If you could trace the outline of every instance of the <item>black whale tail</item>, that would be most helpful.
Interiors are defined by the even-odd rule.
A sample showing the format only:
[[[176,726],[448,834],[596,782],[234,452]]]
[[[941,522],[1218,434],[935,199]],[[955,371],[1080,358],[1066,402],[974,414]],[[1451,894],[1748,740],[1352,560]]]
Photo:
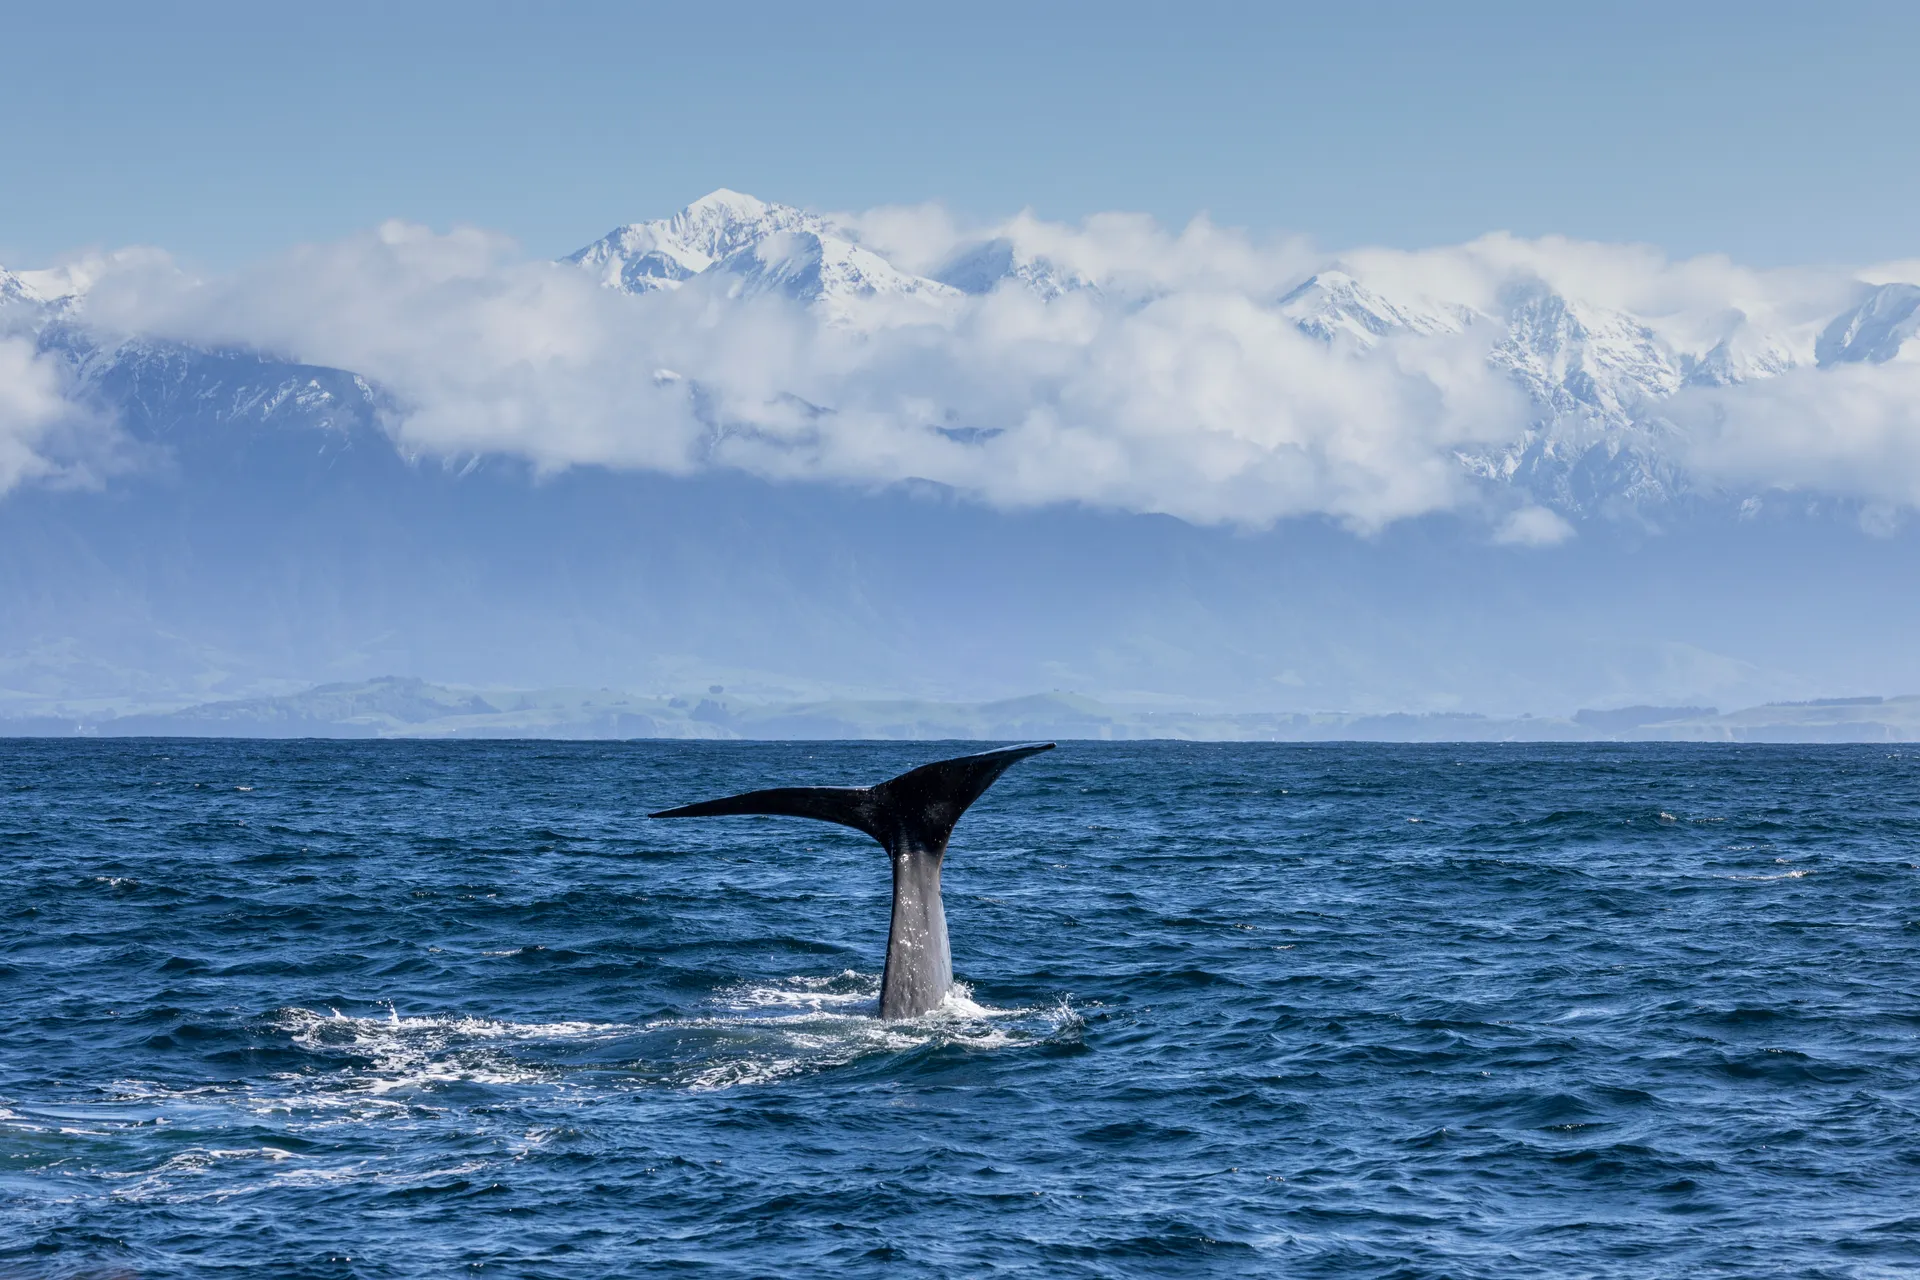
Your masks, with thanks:
[[[1017,760],[1054,748],[1052,742],[1002,749],[931,763],[869,788],[817,787],[767,789],[653,813],[656,818],[740,815],[782,815],[816,819],[853,827],[873,837],[889,852],[893,874],[892,912],[879,1006],[882,1018],[915,1018],[940,1006],[952,984],[951,953],[940,888],[941,868],[948,840],[960,816]]]
[[[759,815],[803,817],[840,824],[865,832],[893,853],[909,850],[940,854],[960,817],[1014,762],[1055,747],[1051,742],[995,750],[927,764],[872,787],[793,787],[765,789],[649,814],[653,818]]]

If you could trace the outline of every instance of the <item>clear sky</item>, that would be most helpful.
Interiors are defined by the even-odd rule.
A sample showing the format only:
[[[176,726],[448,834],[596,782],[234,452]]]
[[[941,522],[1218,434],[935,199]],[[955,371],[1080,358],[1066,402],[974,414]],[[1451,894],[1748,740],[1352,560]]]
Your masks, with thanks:
[[[1495,229],[1653,242],[1679,254],[1720,250],[1751,263],[1871,261],[1920,252],[1920,4],[1714,4],[1032,4],[515,4],[37,4],[0,4],[0,264],[34,267],[72,249],[150,242],[214,268],[395,217],[500,228],[540,255],[568,252],[619,222],[661,215],[718,185],[825,209],[939,199],[965,214],[1002,215],[1027,206],[1052,219],[1127,208],[1179,223],[1201,210],[1233,226],[1304,231],[1328,246],[1441,244]]]

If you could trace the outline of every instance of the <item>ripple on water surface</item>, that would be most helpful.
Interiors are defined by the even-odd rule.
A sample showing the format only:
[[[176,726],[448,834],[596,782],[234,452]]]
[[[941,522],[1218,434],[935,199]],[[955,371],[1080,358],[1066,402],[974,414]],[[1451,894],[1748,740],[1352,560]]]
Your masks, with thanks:
[[[885,856],[852,833],[779,819],[647,825],[647,808],[772,782],[875,779],[941,753],[923,744],[0,742],[0,844],[14,889],[0,919],[0,1276],[767,1275],[821,1270],[927,1275],[1896,1276],[1920,1263],[1920,762],[1888,748],[1419,747],[1070,744],[1009,774],[958,830],[945,886],[961,985],[928,1017],[889,1024],[874,1017],[888,902]]]

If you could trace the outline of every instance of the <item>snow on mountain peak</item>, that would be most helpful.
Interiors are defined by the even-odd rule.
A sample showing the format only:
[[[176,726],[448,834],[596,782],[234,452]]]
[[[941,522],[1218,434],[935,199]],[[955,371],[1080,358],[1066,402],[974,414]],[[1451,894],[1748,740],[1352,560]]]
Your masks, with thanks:
[[[683,243],[669,233],[664,222],[628,224],[564,259],[595,274],[603,285],[635,294],[674,288],[711,266],[711,258]]]
[[[1672,395],[1684,381],[1683,361],[1654,331],[1625,313],[1575,302],[1541,285],[1517,292],[1509,309],[1506,334],[1489,359],[1510,371],[1537,401],[1558,413],[1598,417],[1611,426],[1630,422],[1639,403]]]
[[[901,270],[858,243],[829,220],[795,207],[764,202],[752,196],[722,188],[700,198],[670,218],[621,227],[566,259],[594,273],[605,285],[638,294],[678,288],[698,275],[727,276],[729,297],[774,294],[823,307],[834,319],[843,319],[854,300],[890,295],[933,299],[959,296],[951,287]]]
[[[1906,340],[1920,330],[1920,286],[1906,283],[1887,283],[1874,288],[1860,304],[1835,319],[1821,334],[1816,345],[1816,361],[1822,367],[1842,363],[1885,363],[1898,357]]]
[[[94,282],[98,273],[93,264],[75,263],[59,267],[39,270],[13,271],[0,267],[0,306],[15,305],[40,308],[72,303],[82,296]]]
[[[710,216],[725,217],[737,221],[744,221],[763,216],[772,208],[787,208],[787,206],[772,206],[752,195],[721,186],[690,203],[682,212],[697,219]]]
[[[1871,287],[1847,313],[1828,321],[1762,304],[1758,323],[1741,307],[1727,307],[1719,314],[1639,311],[1616,300],[1604,305],[1529,260],[1484,283],[1468,306],[1434,284],[1403,289],[1405,271],[1389,269],[1384,282],[1345,262],[1331,262],[1279,297],[1259,299],[1311,338],[1358,356],[1382,346],[1475,333],[1485,335],[1484,359],[1523,390],[1534,408],[1522,437],[1458,455],[1471,474],[1521,487],[1560,510],[1588,509],[1617,498],[1652,501],[1681,493],[1684,481],[1664,459],[1662,404],[1687,388],[1720,388],[1781,375],[1807,363],[1881,362],[1901,357],[1904,342],[1920,328],[1920,286],[1896,283]],[[722,188],[667,219],[622,227],[571,258],[611,286],[634,294],[676,288],[697,277],[713,279],[729,297],[778,296],[806,304],[827,323],[883,326],[926,313],[894,309],[901,300],[947,304],[1009,288],[1048,302],[1077,291],[1123,310],[1140,299],[1110,295],[1072,262],[1083,256],[1071,230],[1017,219],[980,238],[960,243],[928,277],[904,270],[859,241],[859,233],[807,212]]]
[[[751,196],[722,188],[700,198],[669,218],[621,226],[565,259],[594,273],[604,285],[637,294],[675,288],[734,253],[774,233],[792,230],[827,232],[830,228],[824,220],[791,206],[768,204]]]
[[[807,303],[827,303],[829,311],[851,299],[895,295],[935,298],[959,295],[946,285],[902,272],[876,254],[839,237],[810,230],[782,230],[765,235],[723,259],[715,270],[735,277],[728,293],[733,296],[776,293]]]
[[[775,233],[801,230],[819,235],[833,235],[834,227],[823,218],[792,206],[765,203],[754,197],[722,188],[702,197],[668,220],[667,226],[675,237],[716,262]]]
[[[1084,274],[1064,266],[1046,255],[1027,251],[1012,237],[998,236],[963,248],[934,274],[934,279],[965,294],[978,295],[989,293],[1004,281],[1013,281],[1048,302],[1074,290],[1097,290],[1098,286]]]
[[[16,274],[0,266],[0,306],[18,303],[30,303],[38,301]]]
[[[1724,387],[1758,379],[1780,376],[1804,362],[1804,353],[1796,350],[1796,344],[1788,335],[1756,329],[1740,313],[1735,313],[1736,322],[1731,332],[1692,362],[1685,380],[1687,385]]]
[[[1315,274],[1280,298],[1277,309],[1305,333],[1328,343],[1343,338],[1365,350],[1383,338],[1400,332],[1426,336],[1460,332],[1466,327],[1471,313],[1462,308],[1448,310],[1392,301],[1366,286],[1344,271],[1328,268]]]

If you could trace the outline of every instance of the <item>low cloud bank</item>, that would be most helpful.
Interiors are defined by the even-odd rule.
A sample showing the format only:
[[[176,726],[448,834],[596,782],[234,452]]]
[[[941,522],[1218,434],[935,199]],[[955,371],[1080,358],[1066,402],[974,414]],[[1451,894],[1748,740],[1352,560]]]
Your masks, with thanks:
[[[999,226],[966,228],[935,207],[840,215],[834,225],[903,271],[938,276],[958,261],[987,263],[1006,277],[993,287],[837,298],[834,309],[718,271],[635,297],[569,265],[527,260],[504,238],[467,228],[443,234],[398,222],[223,278],[192,280],[151,255],[137,255],[92,280],[81,314],[100,333],[255,348],[368,376],[394,400],[399,446],[420,455],[512,454],[547,469],[594,465],[682,473],[724,466],[771,478],[875,484],[922,478],[1007,506],[1068,502],[1249,527],[1314,514],[1365,532],[1422,513],[1482,506],[1498,541],[1550,546],[1575,527],[1528,496],[1505,497],[1471,476],[1499,476],[1529,457],[1628,445],[1658,450],[1705,486],[1804,489],[1903,508],[1920,502],[1920,367],[1896,339],[1889,357],[1815,368],[1819,336],[1876,282],[1901,272],[1756,271],[1714,256],[1674,262],[1647,248],[1500,236],[1431,251],[1324,254],[1297,240],[1262,241],[1200,221],[1174,233],[1136,216],[1104,215],[1071,227],[1022,216]],[[0,489],[56,468],[46,442],[71,412],[52,361],[21,337],[0,339]]]
[[[1753,490],[1782,489],[1837,495],[1882,508],[1920,507],[1920,361],[1820,369],[1798,368],[1768,381],[1687,393],[1669,411],[1682,429],[1681,446],[1685,460],[1699,470]]]
[[[109,422],[72,392],[70,371],[60,359],[40,352],[29,338],[0,335],[0,496],[27,480],[68,487],[93,485],[116,467],[116,445],[120,443]]]

